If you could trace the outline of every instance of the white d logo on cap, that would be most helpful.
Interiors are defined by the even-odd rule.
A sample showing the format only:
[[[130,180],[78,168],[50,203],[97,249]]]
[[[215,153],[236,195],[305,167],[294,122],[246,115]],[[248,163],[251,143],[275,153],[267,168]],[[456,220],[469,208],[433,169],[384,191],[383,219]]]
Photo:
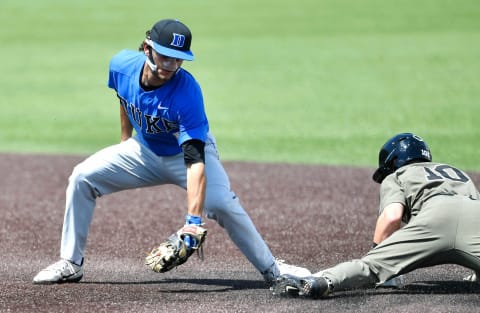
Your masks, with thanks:
[[[173,37],[171,44],[170,42],[170,45],[175,47],[182,48],[184,46],[185,40],[185,36],[180,34],[174,33],[173,34],[172,33]]]

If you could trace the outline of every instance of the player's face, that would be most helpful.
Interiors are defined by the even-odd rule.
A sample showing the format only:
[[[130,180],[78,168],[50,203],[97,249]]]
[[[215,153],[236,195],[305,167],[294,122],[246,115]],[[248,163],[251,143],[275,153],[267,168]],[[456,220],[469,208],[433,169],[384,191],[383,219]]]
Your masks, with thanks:
[[[179,59],[173,58],[159,54],[152,49],[152,54],[153,60],[156,66],[157,66],[157,70],[153,74],[160,79],[164,81],[167,81],[172,78],[172,77],[182,64],[183,60]]]

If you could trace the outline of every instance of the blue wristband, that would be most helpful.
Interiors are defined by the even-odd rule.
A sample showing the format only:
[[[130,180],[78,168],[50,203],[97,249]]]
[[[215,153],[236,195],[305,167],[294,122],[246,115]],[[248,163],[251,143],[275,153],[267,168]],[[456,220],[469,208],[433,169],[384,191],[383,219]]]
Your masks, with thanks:
[[[187,213],[185,220],[185,224],[188,225],[194,224],[195,225],[200,225],[202,224],[202,220],[200,216],[196,216],[188,214]],[[184,241],[187,247],[189,248],[196,247],[197,245],[197,241],[192,237],[188,235],[186,237],[185,235]]]
[[[200,225],[202,224],[202,220],[201,216],[197,216],[188,214],[186,216],[185,222],[187,225],[191,224]]]

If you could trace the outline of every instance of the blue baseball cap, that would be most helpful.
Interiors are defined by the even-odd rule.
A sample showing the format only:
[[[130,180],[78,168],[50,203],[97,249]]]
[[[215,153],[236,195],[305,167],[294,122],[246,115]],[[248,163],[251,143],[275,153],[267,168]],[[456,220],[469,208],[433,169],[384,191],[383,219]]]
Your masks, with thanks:
[[[155,51],[159,54],[174,58],[190,61],[194,60],[194,56],[190,49],[192,38],[191,32],[186,25],[175,19],[165,19],[159,21],[153,26],[147,39],[147,43],[152,46]]]

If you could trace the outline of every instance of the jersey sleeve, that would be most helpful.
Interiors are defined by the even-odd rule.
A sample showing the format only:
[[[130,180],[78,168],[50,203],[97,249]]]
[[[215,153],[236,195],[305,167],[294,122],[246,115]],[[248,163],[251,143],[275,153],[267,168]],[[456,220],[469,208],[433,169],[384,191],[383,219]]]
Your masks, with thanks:
[[[178,144],[181,145],[186,141],[193,139],[196,139],[205,142],[209,128],[208,120],[206,116],[204,105],[202,92],[199,85],[195,81],[191,81],[188,88],[189,92],[184,94],[182,98],[183,105],[180,107],[179,118],[179,129]]]
[[[116,90],[116,80],[115,73],[110,70],[109,73],[108,81],[107,83],[108,87],[113,89]]]
[[[116,55],[110,60],[109,67],[109,75],[107,85],[110,88],[117,90],[117,79],[119,67],[118,66],[118,62],[121,53],[120,53]]]
[[[380,204],[379,213],[383,212],[385,207],[392,203],[400,203],[406,206],[406,201],[405,197],[404,190],[400,182],[397,178],[395,174],[391,174],[385,178],[381,185],[380,190]]]
[[[143,58],[139,58],[139,53],[135,51],[132,51],[124,49],[112,57],[109,64],[109,75],[107,84],[109,88],[111,88],[117,91],[124,87],[119,86],[122,76],[131,77],[135,75],[134,71],[138,69],[139,64],[143,63]]]

